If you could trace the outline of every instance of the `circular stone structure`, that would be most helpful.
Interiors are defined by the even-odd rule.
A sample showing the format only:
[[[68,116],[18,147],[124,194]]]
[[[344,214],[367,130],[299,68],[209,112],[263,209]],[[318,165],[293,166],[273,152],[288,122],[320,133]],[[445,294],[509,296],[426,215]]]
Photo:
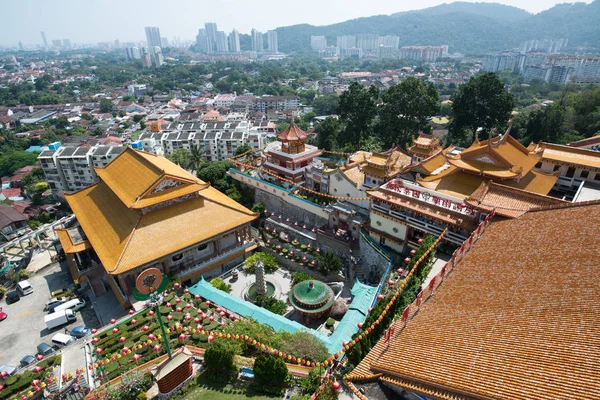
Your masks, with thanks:
[[[315,319],[320,317],[329,311],[333,304],[335,299],[333,290],[328,285],[323,282],[314,280],[308,280],[296,284],[291,290],[289,296],[289,301],[295,309],[303,315],[303,317],[308,316]]]
[[[257,295],[258,295],[256,291],[257,287],[256,283],[254,283],[249,286],[247,291],[245,295],[246,295],[246,298],[252,302],[255,302]],[[272,297],[275,295],[276,289],[274,284],[268,281],[265,281],[266,289],[267,290],[265,294],[265,296]]]

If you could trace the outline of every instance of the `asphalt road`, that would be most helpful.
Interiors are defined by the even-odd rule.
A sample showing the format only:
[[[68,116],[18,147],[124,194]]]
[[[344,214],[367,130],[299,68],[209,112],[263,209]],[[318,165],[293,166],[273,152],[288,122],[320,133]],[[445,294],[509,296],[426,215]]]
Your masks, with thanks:
[[[50,345],[52,336],[57,333],[64,333],[64,329],[82,325],[97,327],[98,322],[94,312],[88,305],[77,313],[77,320],[70,324],[48,331],[43,318],[47,313],[43,311],[46,301],[50,299],[50,292],[73,284],[70,274],[64,265],[56,264],[27,279],[35,290],[32,294],[22,297],[18,302],[8,305],[2,299],[0,306],[8,314],[8,318],[0,323],[0,365],[6,364],[18,367],[20,359],[27,354],[34,355],[38,352],[36,348],[39,343],[44,342]]]

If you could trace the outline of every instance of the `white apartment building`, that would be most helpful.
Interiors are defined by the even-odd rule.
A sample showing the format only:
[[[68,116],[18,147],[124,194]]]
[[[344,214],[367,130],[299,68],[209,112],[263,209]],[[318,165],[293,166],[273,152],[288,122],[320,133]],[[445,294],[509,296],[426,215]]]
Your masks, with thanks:
[[[314,51],[319,51],[325,49],[327,46],[327,42],[325,36],[311,36],[311,49]]]
[[[220,94],[214,97],[214,105],[217,107],[228,107],[234,104],[234,103],[236,99],[236,94]]]
[[[289,110],[297,110],[300,105],[300,98],[297,96],[263,96],[255,100],[253,104],[254,111],[258,111],[265,112],[269,109],[282,111]]]
[[[40,161],[50,188],[53,194],[58,196],[59,192],[79,190],[98,181],[98,177],[93,168],[101,168],[105,166],[113,159],[125,149],[121,146],[107,146],[103,145],[89,146],[63,146],[59,143],[55,143],[48,145],[49,149],[42,152],[38,157]]]

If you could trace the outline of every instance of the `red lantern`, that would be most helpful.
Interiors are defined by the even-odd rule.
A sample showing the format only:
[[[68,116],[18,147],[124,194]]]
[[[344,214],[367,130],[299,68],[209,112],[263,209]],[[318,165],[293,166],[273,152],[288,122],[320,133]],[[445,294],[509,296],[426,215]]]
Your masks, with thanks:
[[[410,255],[413,256],[416,254],[416,250],[412,249],[410,252]]]
[[[220,316],[223,317],[225,316],[225,312],[221,311]]]
[[[185,294],[189,293],[189,289],[186,288],[184,291],[184,293],[187,293]]]
[[[208,342],[210,343],[214,341],[215,337],[214,339],[214,336],[210,335],[208,338]]]
[[[146,325],[146,326],[143,327],[143,331],[147,332],[150,328],[150,327]]]
[[[148,314],[148,315],[152,316],[156,314],[155,313],[153,310],[150,310]]]
[[[404,261],[406,264],[410,263],[411,259],[408,257],[407,256],[404,260]]]
[[[200,295],[196,295],[193,297],[197,300],[198,300],[202,297]]]
[[[161,346],[159,345],[155,345],[153,348],[153,349],[155,352],[159,352],[161,350]]]
[[[119,329],[115,327],[114,329],[113,327],[112,333],[115,334],[119,332]]]
[[[92,335],[93,334],[96,334],[97,333],[97,329],[95,328],[91,330]]]
[[[192,306],[192,305],[188,303],[187,305],[186,303],[186,309],[190,309]]]
[[[133,315],[135,312],[133,309],[131,311],[130,309],[128,313],[130,314],[128,315]]]
[[[131,322],[132,325],[134,325],[138,322],[137,321],[136,319],[132,319]]]
[[[126,337],[120,337],[119,342],[122,343],[126,341],[127,340]]]
[[[167,318],[167,320],[171,321],[173,318],[171,315],[168,315]]]
[[[377,296],[378,300],[381,300],[385,297],[381,294],[380,294]]]
[[[363,323],[359,322],[358,324],[358,328],[361,329],[362,329],[363,325]]]
[[[388,284],[389,286],[393,286],[394,285],[394,281],[390,280],[389,279]]]
[[[340,382],[339,382],[336,380],[334,380],[332,384],[332,388],[337,391],[338,390],[339,390],[341,386]]]
[[[179,335],[179,339],[180,341],[184,341],[186,339],[186,335],[182,333],[183,334]]]
[[[177,289],[179,289],[181,285],[179,284],[181,283],[176,282],[175,284],[174,282],[174,287]]]
[[[210,306],[211,302],[208,300],[204,302],[206,303],[206,304]]]
[[[235,316],[233,314],[229,316],[230,320],[233,321],[235,320]]]
[[[102,349],[101,348],[97,348],[96,350],[96,354],[100,355],[102,353]]]
[[[419,245],[422,244],[423,240],[422,239],[418,239],[417,242]]]
[[[176,301],[176,302],[178,305],[181,301],[181,299],[177,298]]]
[[[114,318],[110,320],[110,322],[111,324],[115,324],[116,322],[116,318],[115,320]]]

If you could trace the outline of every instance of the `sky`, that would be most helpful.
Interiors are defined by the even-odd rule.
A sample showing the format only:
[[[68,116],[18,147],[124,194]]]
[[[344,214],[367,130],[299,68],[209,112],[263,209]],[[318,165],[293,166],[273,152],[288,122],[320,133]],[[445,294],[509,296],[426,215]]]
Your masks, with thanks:
[[[234,27],[241,33],[249,33],[253,27],[261,31],[283,26],[305,23],[316,25],[326,25],[356,18],[425,8],[452,1],[446,0],[422,0],[418,1],[398,0],[306,0],[299,1],[279,0],[75,0],[19,0],[6,2],[2,7],[4,17],[0,25],[0,45],[16,46],[19,40],[25,45],[42,44],[40,31],[45,31],[48,40],[59,39],[70,39],[72,43],[93,43],[118,39],[123,42],[145,40],[144,26],[159,26],[162,36],[171,39],[175,37],[192,40],[205,22],[216,22],[219,30],[230,32]],[[548,9],[565,0],[478,0],[515,6],[534,13]],[[587,4],[593,0],[584,0]]]

